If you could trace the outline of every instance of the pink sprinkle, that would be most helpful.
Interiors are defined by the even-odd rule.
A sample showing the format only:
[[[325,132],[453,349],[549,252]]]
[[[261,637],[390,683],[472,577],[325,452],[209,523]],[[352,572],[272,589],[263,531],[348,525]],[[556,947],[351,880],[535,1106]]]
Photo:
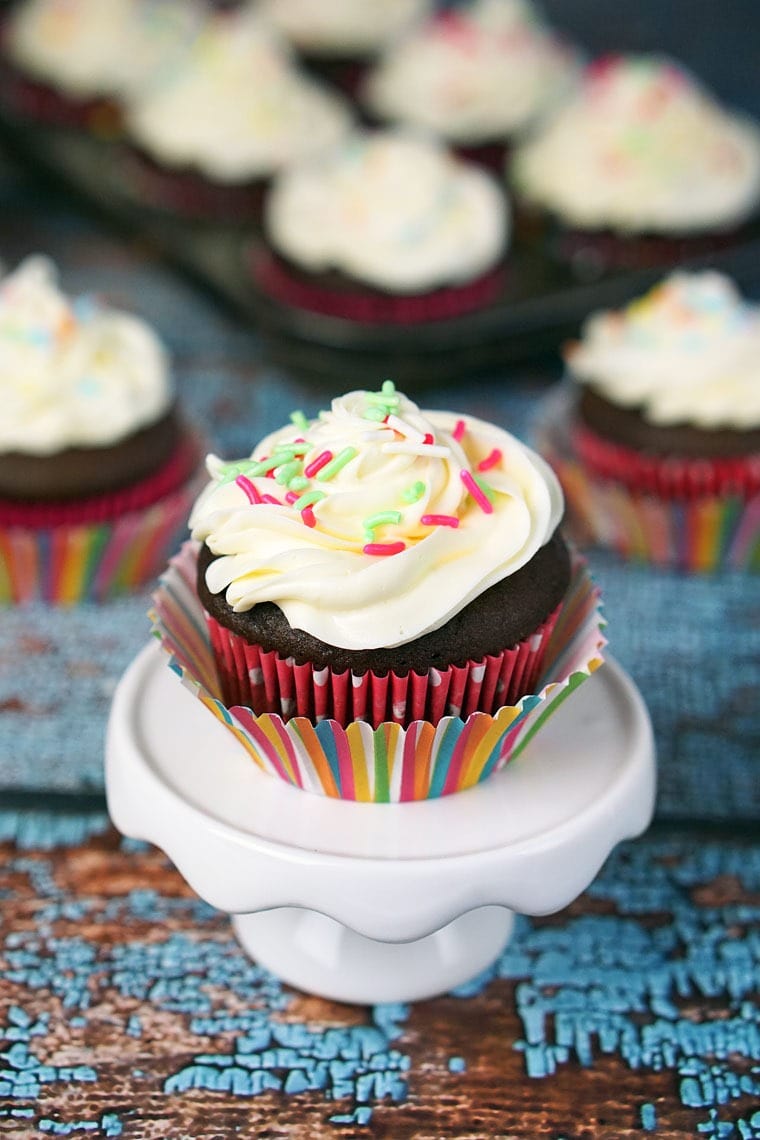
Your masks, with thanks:
[[[426,433],[423,440],[423,444],[428,445],[432,445],[435,443],[435,439],[432,433]]]
[[[363,548],[364,553],[370,555],[382,556],[393,555],[400,553],[406,548],[406,544],[402,541],[384,544],[380,543],[368,543]]]
[[[290,491],[286,494],[285,499],[286,503],[292,505],[300,496],[299,492]]]
[[[460,442],[464,435],[466,430],[466,426],[465,421],[460,419],[456,423],[451,436],[458,442]]]
[[[262,503],[262,498],[255,486],[246,476],[240,475],[235,478],[236,485],[245,493],[250,503],[256,505]]]
[[[303,522],[307,527],[314,528],[316,525],[316,519],[313,510],[311,506],[306,506],[301,512],[301,517]]]
[[[309,464],[304,469],[304,476],[307,478],[312,478],[325,466],[333,459],[333,454],[331,450],[326,450],[319,455]]]
[[[456,516],[441,514],[426,514],[421,517],[421,524],[431,526],[446,526],[454,528],[458,528],[459,524],[459,520]]]
[[[489,514],[493,514],[493,506],[468,471],[461,469],[460,476],[462,481],[469,493],[484,513]]]
[[[494,448],[489,455],[482,460],[478,465],[478,471],[485,472],[499,463],[502,458],[502,454],[501,450]]]
[[[282,501],[275,497],[264,493],[261,497],[261,502],[274,505],[283,505]]]

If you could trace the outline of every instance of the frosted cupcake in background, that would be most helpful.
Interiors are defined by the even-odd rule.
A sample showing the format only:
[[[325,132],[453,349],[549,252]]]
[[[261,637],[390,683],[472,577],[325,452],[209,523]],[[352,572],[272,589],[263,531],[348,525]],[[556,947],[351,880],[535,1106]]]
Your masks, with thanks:
[[[275,28],[291,42],[301,58],[309,67],[350,92],[355,90],[365,69],[374,58],[392,42],[407,33],[414,24],[428,15],[434,6],[432,0],[310,0],[259,0],[259,11]]]
[[[258,216],[265,187],[278,171],[333,146],[352,126],[352,112],[339,96],[297,72],[282,43],[255,15],[250,5],[213,14],[197,39],[172,70],[129,102],[125,124],[134,149],[128,172],[134,194],[144,203],[192,216],[217,217],[229,221]]]
[[[266,204],[264,231],[270,250],[257,253],[253,271],[258,285],[266,294],[295,307],[361,322],[390,323],[445,319],[484,306],[498,296],[504,277],[503,264],[509,236],[508,205],[497,181],[477,167],[454,158],[439,143],[402,132],[389,131],[352,137],[325,157],[286,172],[275,184]]]
[[[88,297],[69,298],[59,291],[54,267],[46,258],[29,258],[0,285],[0,602],[43,600],[64,603],[109,596],[138,586],[154,577],[176,542],[197,487],[198,445],[183,423],[176,406],[165,350],[152,330],[136,316],[105,308]]]
[[[434,16],[391,47],[365,81],[362,94],[364,104],[375,119],[428,129],[466,156],[485,161],[501,170],[508,141],[531,125],[569,91],[579,75],[577,56],[539,20],[536,10],[525,0],[473,0]]]
[[[184,679],[267,772],[308,790],[343,798],[380,801],[429,798],[470,787],[511,760],[553,707],[599,664],[602,642],[596,592],[580,566],[574,564],[557,528],[564,510],[559,484],[545,463],[507,431],[473,417],[420,410],[386,381],[379,392],[356,391],[338,398],[312,422],[296,412],[290,425],[260,441],[249,458],[229,462],[208,458],[209,481],[190,516],[193,536],[201,546],[187,546],[156,596],[156,628]]]
[[[531,208],[533,227],[549,225],[549,251],[590,270],[652,264],[707,251],[736,238],[741,227],[760,205],[760,128],[751,120],[726,110],[684,69],[663,57],[610,57],[595,62],[587,71],[579,92],[516,151],[510,172],[517,200]]]
[[[205,6],[193,0],[24,0],[11,10],[2,34],[3,60],[0,70],[0,97],[11,112],[40,121],[110,133],[119,121],[119,101],[149,84],[156,75],[173,66],[176,59],[198,33],[205,15]]]
[[[709,570],[721,565],[760,571],[760,307],[743,301],[732,282],[716,272],[688,273],[675,273],[640,299],[620,311],[598,313],[586,322],[579,341],[568,346],[565,357],[574,388],[568,424],[556,422],[543,432],[541,446],[562,479],[572,519],[592,541],[615,549],[628,558],[694,570]]]

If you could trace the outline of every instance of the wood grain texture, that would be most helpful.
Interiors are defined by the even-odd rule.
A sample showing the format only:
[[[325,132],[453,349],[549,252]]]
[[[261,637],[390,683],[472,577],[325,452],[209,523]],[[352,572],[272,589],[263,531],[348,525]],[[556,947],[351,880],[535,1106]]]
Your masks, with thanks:
[[[121,843],[112,831],[50,851],[0,846],[0,1136],[44,1135],[211,1138],[241,1135],[262,1138],[364,1137],[559,1140],[621,1140],[645,1135],[646,1112],[654,1112],[657,1137],[675,1140],[710,1122],[710,1107],[684,1104],[684,1066],[633,1066],[624,1049],[602,1054],[598,1035],[587,1067],[572,1054],[543,1080],[526,1076],[526,1056],[517,1045],[527,1034],[525,986],[535,986],[550,1000],[558,992],[592,995],[611,982],[603,962],[589,975],[588,933],[622,921],[621,940],[643,946],[659,928],[664,942],[671,916],[662,917],[657,896],[645,907],[641,874],[647,861],[660,878],[661,892],[682,891],[681,922],[706,928],[733,950],[735,962],[758,955],[749,931],[760,910],[760,888],[736,870],[743,846],[712,844],[712,863],[694,871],[692,840],[655,840],[624,848],[613,870],[564,914],[523,924],[500,970],[515,971],[515,962],[544,944],[519,978],[499,978],[477,985],[471,996],[449,996],[410,1007],[362,1008],[331,1003],[288,990],[246,960],[232,938],[228,919],[199,901],[159,851]],[[244,1080],[257,1043],[269,1041],[271,1069],[280,1083],[339,1051],[344,1073],[335,1068],[325,1088],[253,1092],[208,1088],[208,1072],[230,1073],[233,1056]],[[697,1024],[730,1019],[738,1007],[727,978],[707,996],[683,993],[677,1013]],[[567,964],[583,978],[583,990],[545,980],[559,967],[546,959],[552,939],[567,937]],[[644,967],[642,993],[663,996],[663,964],[690,950],[688,942]],[[758,1096],[741,1095],[719,1110],[721,1121],[751,1120]],[[396,1082],[396,1093],[361,1092],[360,1083],[375,1071]],[[641,1025],[657,1021],[657,1002],[648,999],[630,1013]],[[297,1034],[276,1058],[271,1031]],[[733,1057],[735,1073],[749,1074],[759,1058]],[[757,1016],[756,988],[744,996],[745,1016]],[[22,1074],[39,1086],[27,1096],[18,1094]],[[607,933],[598,954],[615,953]],[[757,873],[758,849],[751,846],[751,864]],[[203,1087],[186,1085],[191,1070]],[[8,1074],[18,1083],[9,1095]]]

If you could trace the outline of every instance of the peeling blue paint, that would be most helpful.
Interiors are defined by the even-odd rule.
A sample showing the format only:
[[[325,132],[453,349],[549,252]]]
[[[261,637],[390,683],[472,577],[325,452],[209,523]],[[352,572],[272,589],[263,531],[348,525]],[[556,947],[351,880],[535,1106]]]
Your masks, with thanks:
[[[748,845],[645,839],[615,852],[589,892],[605,913],[540,921],[518,917],[514,939],[489,971],[456,992],[462,1001],[480,992],[496,977],[511,980],[523,1033],[519,1042],[528,1078],[546,1079],[567,1063],[593,1066],[600,1055],[613,1055],[633,1070],[672,1073],[674,1095],[693,1116],[696,1135],[760,1140],[760,1113],[742,1108],[760,1099],[760,907],[729,895],[721,906],[700,906],[693,893],[717,878],[734,878],[751,899],[760,888],[760,851]],[[71,1029],[87,1025],[87,1010],[114,994],[181,1017],[199,1043],[191,1061],[165,1079],[167,1097],[200,1088],[250,1098],[272,1090],[291,1097],[307,1094],[347,1105],[329,1118],[337,1126],[366,1127],[377,1104],[402,1104],[416,1080],[412,1062],[401,1044],[411,1012],[407,1004],[381,1004],[369,1012],[366,1025],[316,1026],[290,1020],[291,996],[276,978],[246,958],[217,912],[197,899],[166,896],[150,888],[111,898],[70,898],[56,880],[48,859],[24,850],[12,855],[0,873],[25,876],[38,898],[36,929],[6,931],[1,945],[6,977],[17,995],[0,1026],[0,1091],[27,1120],[46,1083],[97,1081],[96,1066],[54,1066],[46,1061],[43,1044],[50,1027],[47,1013],[34,1018],[24,1009],[24,993],[41,991],[59,1000]],[[55,933],[61,922],[75,925],[80,915],[91,925],[119,922],[124,940],[113,946]],[[60,1135],[85,1134],[105,1121],[56,1121],[40,1118],[38,1130]],[[637,1108],[642,1131],[656,1133],[658,1112],[647,1102]],[[146,1035],[147,1015],[134,1013],[123,1023],[125,1036]],[[692,1009],[707,997],[720,1015],[695,1022]],[[171,916],[181,921],[191,933],[154,935]],[[473,1059],[453,1055],[447,1062],[451,1074],[465,1072]],[[122,1124],[116,1117],[106,1123],[116,1137]]]

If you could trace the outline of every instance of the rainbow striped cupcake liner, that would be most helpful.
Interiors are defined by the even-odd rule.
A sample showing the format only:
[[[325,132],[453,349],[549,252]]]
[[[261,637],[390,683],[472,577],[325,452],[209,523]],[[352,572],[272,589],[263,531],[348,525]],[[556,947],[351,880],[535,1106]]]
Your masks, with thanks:
[[[468,789],[488,777],[516,758],[561,703],[601,664],[605,641],[599,594],[581,557],[575,556],[571,585],[547,647],[543,673],[534,693],[500,709],[493,715],[477,711],[465,718],[448,714],[436,722],[419,720],[406,727],[388,720],[374,729],[368,721],[356,720],[344,726],[333,719],[313,720],[298,716],[285,720],[275,712],[258,715],[244,706],[225,707],[220,698],[219,684],[204,612],[195,588],[198,545],[187,542],[171,563],[154,596],[153,631],[167,653],[170,665],[190,690],[237,739],[262,771],[308,792],[349,800],[386,803],[428,799]]]
[[[594,474],[582,462],[572,442],[573,393],[565,386],[544,400],[535,431],[537,449],[557,472],[568,504],[565,526],[578,545],[595,545],[610,549],[626,560],[694,573],[728,569],[760,573],[760,493],[745,497],[737,494],[665,498],[632,489],[623,483]]]
[[[184,483],[149,506],[125,512],[114,519],[96,522],[67,523],[33,528],[20,525],[0,525],[0,604],[24,604],[40,601],[53,604],[70,605],[85,600],[101,601],[139,588],[154,580],[164,568],[168,559],[186,533],[188,514],[207,477],[200,467]]]

